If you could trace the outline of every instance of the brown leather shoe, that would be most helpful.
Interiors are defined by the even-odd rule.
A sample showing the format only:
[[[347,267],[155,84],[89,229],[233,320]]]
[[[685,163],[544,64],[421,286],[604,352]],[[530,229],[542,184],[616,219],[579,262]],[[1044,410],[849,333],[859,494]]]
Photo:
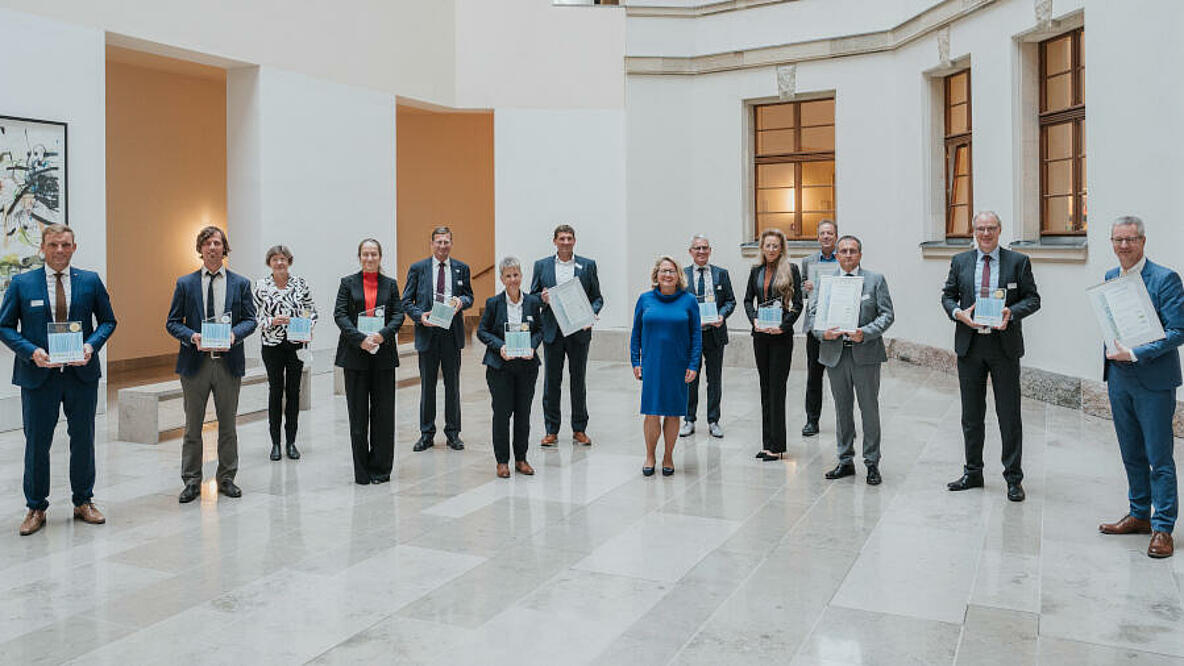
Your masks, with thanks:
[[[518,473],[526,475],[533,475],[534,471],[532,467],[524,460],[515,463],[515,468]]]
[[[105,518],[92,501],[74,508],[74,518],[89,524],[105,524]]]
[[[509,465],[504,463],[498,463],[496,469],[496,473],[498,478],[509,478],[510,474]]]
[[[1170,533],[1158,531],[1153,531],[1148,550],[1148,557],[1159,559],[1171,557],[1174,551],[1173,537]]]
[[[585,432],[581,431],[574,431],[573,434],[573,439],[575,442],[585,446],[589,446],[592,444],[592,440],[587,436]]]
[[[1128,514],[1118,521],[1114,523],[1101,523],[1098,528],[1100,533],[1109,535],[1132,534],[1151,534],[1151,526],[1149,520],[1135,518]]]
[[[547,433],[542,439],[540,443],[542,447],[556,447],[558,439],[556,434]]]
[[[27,536],[36,533],[45,525],[46,519],[44,510],[34,510],[30,509],[21,524],[19,530],[20,536]]]

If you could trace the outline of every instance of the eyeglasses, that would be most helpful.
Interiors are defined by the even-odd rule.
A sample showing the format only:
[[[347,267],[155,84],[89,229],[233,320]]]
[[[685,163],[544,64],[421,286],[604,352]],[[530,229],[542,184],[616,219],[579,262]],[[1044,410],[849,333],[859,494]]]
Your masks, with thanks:
[[[710,246],[695,246],[691,247],[692,252],[693,251],[699,252],[708,251],[711,249]]]
[[[859,249],[851,248],[844,248],[842,249],[836,250],[835,254],[844,255],[853,255],[858,254],[861,252]]]
[[[1111,240],[1113,244],[1118,245],[1131,244],[1135,244],[1145,239],[1143,236],[1135,236],[1133,237],[1112,237]]]
[[[986,234],[998,232],[1001,228],[998,226],[993,226],[978,226],[974,227],[974,232],[980,234]]]
[[[677,275],[678,270],[670,269],[660,269],[658,272],[659,275]]]

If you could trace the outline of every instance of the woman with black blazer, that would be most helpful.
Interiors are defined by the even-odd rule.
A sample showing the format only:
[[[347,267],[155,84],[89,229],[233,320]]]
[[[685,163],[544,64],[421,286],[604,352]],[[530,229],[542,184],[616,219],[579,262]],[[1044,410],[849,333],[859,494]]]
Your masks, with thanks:
[[[395,405],[395,370],[398,366],[397,333],[404,319],[397,281],[381,273],[382,247],[376,239],[365,239],[359,244],[358,253],[362,271],[342,278],[336,300],[334,315],[340,332],[335,365],[343,368],[356,484],[384,483],[389,481],[394,459]],[[367,334],[359,330],[359,316],[378,317],[379,330]]]
[[[753,347],[760,382],[762,417],[762,449],[755,457],[765,461],[781,460],[786,450],[786,389],[793,349],[793,326],[802,312],[801,277],[798,267],[788,258],[786,238],[780,230],[773,228],[762,232],[760,239],[761,259],[750,271],[744,302],[745,311],[752,325]],[[780,325],[773,326],[762,325],[758,320],[758,307],[771,301],[777,301],[782,307]]]
[[[497,477],[509,478],[510,432],[510,418],[514,418],[513,449],[516,470],[521,474],[533,475],[534,471],[526,459],[529,439],[530,413],[540,363],[536,351],[542,340],[541,317],[541,299],[537,296],[523,293],[521,289],[522,276],[520,261],[514,257],[504,257],[499,264],[499,276],[506,290],[487,300],[477,332],[477,337],[487,348],[482,362],[487,366],[486,377],[492,400],[492,434]],[[530,345],[529,356],[514,357],[509,355],[505,339],[506,323],[522,326],[530,331]]]

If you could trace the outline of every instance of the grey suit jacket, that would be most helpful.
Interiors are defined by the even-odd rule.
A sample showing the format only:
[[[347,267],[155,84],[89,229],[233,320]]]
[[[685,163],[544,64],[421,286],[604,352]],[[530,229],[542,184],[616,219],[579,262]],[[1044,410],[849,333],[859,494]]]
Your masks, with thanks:
[[[810,274],[811,266],[820,263],[821,255],[821,251],[816,251],[802,258],[801,265],[802,278],[803,282],[812,279]],[[807,334],[811,332],[814,322],[814,313],[812,309],[807,307],[802,317],[803,323],[802,331]],[[836,272],[838,269],[837,259],[833,262],[824,262],[825,266],[829,267],[833,267]],[[803,292],[803,298],[811,295]]]
[[[859,327],[863,332],[863,342],[852,344],[852,358],[857,365],[866,365],[885,362],[888,358],[882,336],[894,321],[894,310],[886,281],[883,275],[859,267],[859,275],[864,277],[859,318]],[[820,342],[819,362],[826,367],[833,367],[838,364],[844,345],[843,339],[823,340],[821,330],[812,332]]]

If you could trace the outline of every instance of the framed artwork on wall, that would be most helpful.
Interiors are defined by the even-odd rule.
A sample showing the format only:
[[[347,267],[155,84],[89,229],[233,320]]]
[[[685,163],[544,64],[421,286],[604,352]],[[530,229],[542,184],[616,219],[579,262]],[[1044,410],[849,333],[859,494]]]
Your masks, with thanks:
[[[67,224],[67,123],[6,116],[0,115],[0,295],[5,291],[13,275],[40,267],[44,262],[39,253],[42,229],[49,224]]]

